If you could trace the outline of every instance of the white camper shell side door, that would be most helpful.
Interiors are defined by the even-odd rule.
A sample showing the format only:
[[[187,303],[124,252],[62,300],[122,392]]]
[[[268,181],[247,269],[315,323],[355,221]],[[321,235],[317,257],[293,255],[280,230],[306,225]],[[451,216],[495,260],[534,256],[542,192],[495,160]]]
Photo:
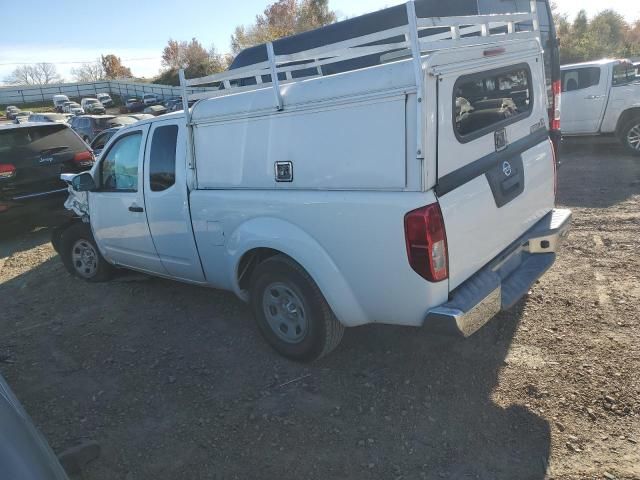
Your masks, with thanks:
[[[548,138],[547,98],[541,50],[537,40],[466,49],[455,56],[456,64],[438,52],[430,60],[428,85],[437,84],[438,99],[437,182],[436,190],[445,221],[449,258],[449,289],[453,290],[505,250],[554,207],[554,163],[552,146]]]

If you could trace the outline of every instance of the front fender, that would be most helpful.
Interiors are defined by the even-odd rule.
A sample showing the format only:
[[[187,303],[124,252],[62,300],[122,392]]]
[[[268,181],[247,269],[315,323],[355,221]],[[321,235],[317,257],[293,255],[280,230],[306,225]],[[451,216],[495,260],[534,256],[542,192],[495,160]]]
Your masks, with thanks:
[[[227,250],[232,266],[229,270],[233,276],[230,280],[234,292],[242,298],[245,297],[238,283],[238,270],[241,258],[249,251],[258,248],[267,248],[279,251],[287,255],[300,264],[314,280],[320,289],[329,305],[340,322],[347,327],[359,326],[369,323],[350,286],[330,256],[314,238],[295,225],[277,218],[263,217],[249,220],[240,225],[230,236],[227,243]]]

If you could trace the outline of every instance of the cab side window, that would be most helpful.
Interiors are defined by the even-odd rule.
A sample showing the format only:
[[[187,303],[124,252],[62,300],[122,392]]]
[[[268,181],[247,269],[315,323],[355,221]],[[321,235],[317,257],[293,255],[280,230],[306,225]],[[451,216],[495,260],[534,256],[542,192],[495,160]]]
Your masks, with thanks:
[[[157,192],[163,191],[172,187],[175,183],[176,149],[177,145],[178,125],[169,125],[156,128],[153,135],[150,153],[149,165],[150,185],[152,191]]]
[[[596,67],[586,67],[588,68],[583,68],[567,70],[562,71],[562,92],[569,92],[588,88],[599,84],[600,80],[600,68]]]
[[[101,191],[117,191],[136,192],[138,187],[138,162],[142,135],[141,131],[125,136],[117,140],[105,155],[100,165]]]

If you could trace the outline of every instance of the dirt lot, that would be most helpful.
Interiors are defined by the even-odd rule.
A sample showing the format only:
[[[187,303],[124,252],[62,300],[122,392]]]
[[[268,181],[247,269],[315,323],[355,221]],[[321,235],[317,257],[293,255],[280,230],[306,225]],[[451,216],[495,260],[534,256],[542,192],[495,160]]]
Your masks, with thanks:
[[[543,479],[640,478],[640,252],[640,161],[625,155],[619,147],[581,141],[566,147],[560,177],[559,203],[575,210],[574,229],[556,265],[514,310],[500,315],[474,337],[466,341],[428,336],[423,331],[375,325],[348,331],[342,346],[329,358],[310,366],[296,365],[276,356],[258,336],[247,307],[230,294],[127,274],[106,285],[89,285],[68,275],[50,246],[47,227],[0,229],[0,369],[57,452],[89,438],[102,445],[102,455],[84,471],[85,480],[142,479],[433,479]]]

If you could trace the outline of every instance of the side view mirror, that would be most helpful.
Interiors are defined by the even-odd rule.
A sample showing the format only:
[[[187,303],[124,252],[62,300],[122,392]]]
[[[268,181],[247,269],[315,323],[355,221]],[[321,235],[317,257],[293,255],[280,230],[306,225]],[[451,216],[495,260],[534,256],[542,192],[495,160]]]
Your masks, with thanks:
[[[94,180],[90,173],[85,172],[74,177],[72,181],[72,187],[74,191],[81,192],[88,192],[96,190],[96,185]]]

